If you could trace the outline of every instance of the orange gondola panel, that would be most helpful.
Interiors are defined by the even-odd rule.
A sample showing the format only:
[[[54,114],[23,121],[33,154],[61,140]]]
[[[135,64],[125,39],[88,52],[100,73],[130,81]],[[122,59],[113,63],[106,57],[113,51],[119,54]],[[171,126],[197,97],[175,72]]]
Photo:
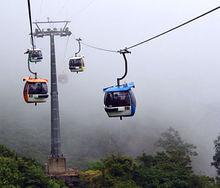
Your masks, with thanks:
[[[25,84],[23,92],[23,96],[26,103],[43,103],[47,101],[48,95],[48,89],[47,85],[48,81],[47,79],[37,78],[26,77],[22,80],[25,81]]]

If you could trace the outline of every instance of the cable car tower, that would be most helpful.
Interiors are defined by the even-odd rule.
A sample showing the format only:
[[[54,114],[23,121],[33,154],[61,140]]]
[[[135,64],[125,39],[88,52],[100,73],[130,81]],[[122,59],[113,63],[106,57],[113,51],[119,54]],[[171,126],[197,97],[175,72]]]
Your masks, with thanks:
[[[61,145],[60,126],[59,105],[58,97],[57,80],[56,65],[55,46],[55,42],[54,40],[55,36],[66,37],[70,36],[72,34],[68,27],[67,26],[69,22],[70,21],[49,21],[49,18],[47,22],[33,22],[34,25],[35,23],[36,28],[34,34],[33,32],[33,36],[42,38],[47,36],[50,37],[50,43],[51,77],[51,150],[50,155],[48,159],[47,170],[49,175],[64,173],[66,172],[66,160],[61,151]],[[58,24],[63,26],[60,29],[56,28],[51,29],[50,25],[56,25]],[[40,25],[44,25],[50,26],[47,28],[41,28]]]

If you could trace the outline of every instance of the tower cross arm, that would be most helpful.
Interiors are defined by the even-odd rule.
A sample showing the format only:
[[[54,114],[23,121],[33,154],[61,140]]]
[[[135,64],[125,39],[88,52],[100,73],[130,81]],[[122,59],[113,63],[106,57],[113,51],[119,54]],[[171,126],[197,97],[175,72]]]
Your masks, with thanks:
[[[35,33],[34,31],[33,36],[38,37],[38,38],[41,37],[53,35],[55,36],[59,36],[63,37],[70,36],[72,33],[67,26],[70,21],[48,21],[46,22],[33,22],[36,26]],[[51,28],[51,24],[55,25],[56,24],[63,24],[65,25],[59,28],[59,29],[56,27]],[[45,29],[41,29],[39,25],[41,24],[43,25],[48,24],[50,24],[48,25],[50,26]]]

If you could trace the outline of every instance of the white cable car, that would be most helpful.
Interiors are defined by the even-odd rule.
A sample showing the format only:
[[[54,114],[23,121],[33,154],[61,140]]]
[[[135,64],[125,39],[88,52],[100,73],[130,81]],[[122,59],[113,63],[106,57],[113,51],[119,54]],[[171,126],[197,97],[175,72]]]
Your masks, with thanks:
[[[69,63],[69,68],[71,72],[78,72],[76,73],[80,72],[83,72],[85,70],[84,59],[83,60],[84,56],[76,56],[72,58],[70,58]]]
[[[35,62],[36,63],[37,62],[41,62],[43,58],[42,53],[40,49],[28,49],[26,53],[28,53],[28,58],[30,62]]]
[[[47,79],[35,78],[27,77],[22,80],[26,82],[24,87],[23,94],[24,99],[26,103],[33,103],[37,104],[38,103],[42,103],[46,102],[46,101],[48,97],[48,91],[47,84],[48,80]]]

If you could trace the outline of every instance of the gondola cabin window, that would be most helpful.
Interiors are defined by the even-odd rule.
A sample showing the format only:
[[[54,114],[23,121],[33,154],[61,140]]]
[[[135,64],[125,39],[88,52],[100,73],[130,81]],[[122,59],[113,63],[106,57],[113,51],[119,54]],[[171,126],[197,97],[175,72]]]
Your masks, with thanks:
[[[31,94],[47,94],[48,90],[47,88],[47,84],[45,83],[29,83],[29,88],[28,93]]]
[[[130,106],[131,102],[130,100],[129,93],[127,92],[112,92],[114,93],[109,93],[106,95],[105,104],[106,106],[111,107],[129,106]]]

